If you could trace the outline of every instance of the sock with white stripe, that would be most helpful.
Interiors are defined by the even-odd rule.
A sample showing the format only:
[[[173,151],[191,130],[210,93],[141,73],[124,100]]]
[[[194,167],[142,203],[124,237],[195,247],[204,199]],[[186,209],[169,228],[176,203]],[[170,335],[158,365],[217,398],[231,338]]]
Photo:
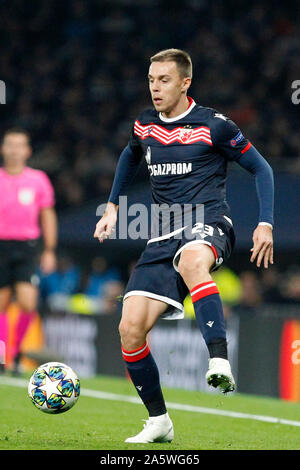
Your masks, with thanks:
[[[157,366],[146,342],[145,344],[136,350],[128,351],[122,347],[122,355],[131,379],[140,397],[148,410],[150,417],[163,415],[167,412],[160,384],[159,373]]]
[[[190,292],[194,307],[196,319],[198,325],[209,350],[210,357],[220,357],[228,360],[226,334],[224,317],[222,305],[218,289],[214,281],[209,281],[196,285]]]

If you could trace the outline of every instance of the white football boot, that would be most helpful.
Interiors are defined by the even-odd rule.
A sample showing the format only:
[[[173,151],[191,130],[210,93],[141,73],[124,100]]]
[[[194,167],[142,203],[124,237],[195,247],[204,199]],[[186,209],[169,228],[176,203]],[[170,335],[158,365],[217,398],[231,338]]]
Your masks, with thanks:
[[[221,358],[216,357],[209,360],[209,368],[206,374],[206,379],[208,384],[216,388],[218,387],[224,394],[234,391],[236,387],[234,379],[231,370],[230,364],[228,360]]]
[[[174,433],[173,424],[167,412],[166,414],[155,417],[149,417],[144,425],[144,429],[137,435],[126,439],[125,442],[130,443],[147,443],[158,442],[162,443],[167,442],[171,442],[174,437]]]

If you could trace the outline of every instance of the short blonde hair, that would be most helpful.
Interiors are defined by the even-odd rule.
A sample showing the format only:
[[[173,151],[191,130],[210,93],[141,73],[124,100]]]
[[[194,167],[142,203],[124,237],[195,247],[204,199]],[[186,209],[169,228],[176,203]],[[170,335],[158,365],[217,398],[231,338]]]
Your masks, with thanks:
[[[172,49],[167,49],[160,51],[154,55],[150,58],[150,62],[157,62],[174,61],[177,65],[178,70],[181,77],[188,77],[192,78],[192,61],[190,55],[184,51],[179,49],[171,48]]]

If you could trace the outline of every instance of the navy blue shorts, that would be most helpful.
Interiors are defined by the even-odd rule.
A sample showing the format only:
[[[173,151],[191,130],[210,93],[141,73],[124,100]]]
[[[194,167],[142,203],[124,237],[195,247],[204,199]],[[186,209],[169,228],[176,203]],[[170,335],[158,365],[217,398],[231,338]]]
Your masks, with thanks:
[[[125,290],[124,296],[124,300],[128,297],[134,295],[139,295],[163,301],[167,303],[168,307],[162,318],[169,319],[178,319],[184,317],[184,313],[183,302],[189,291],[181,276],[178,271],[178,264],[181,252],[188,246],[201,243],[210,246],[215,256],[215,263],[211,271],[218,269],[222,263],[228,259],[234,247],[235,241],[235,236],[231,220],[226,216],[220,216],[216,222],[205,225],[197,223],[184,229],[180,235],[160,237],[148,241],[147,245],[140,257],[131,275]]]

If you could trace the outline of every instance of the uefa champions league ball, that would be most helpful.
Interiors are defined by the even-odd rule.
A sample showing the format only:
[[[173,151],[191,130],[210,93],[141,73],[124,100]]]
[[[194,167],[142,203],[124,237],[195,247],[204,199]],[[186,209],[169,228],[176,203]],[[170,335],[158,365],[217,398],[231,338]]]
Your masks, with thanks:
[[[77,376],[71,368],[65,364],[56,362],[50,362],[39,366],[34,372],[30,379],[28,386],[28,393],[31,400],[34,405],[43,412],[55,414],[62,413],[72,408],[79,398],[80,392],[80,382]]]

